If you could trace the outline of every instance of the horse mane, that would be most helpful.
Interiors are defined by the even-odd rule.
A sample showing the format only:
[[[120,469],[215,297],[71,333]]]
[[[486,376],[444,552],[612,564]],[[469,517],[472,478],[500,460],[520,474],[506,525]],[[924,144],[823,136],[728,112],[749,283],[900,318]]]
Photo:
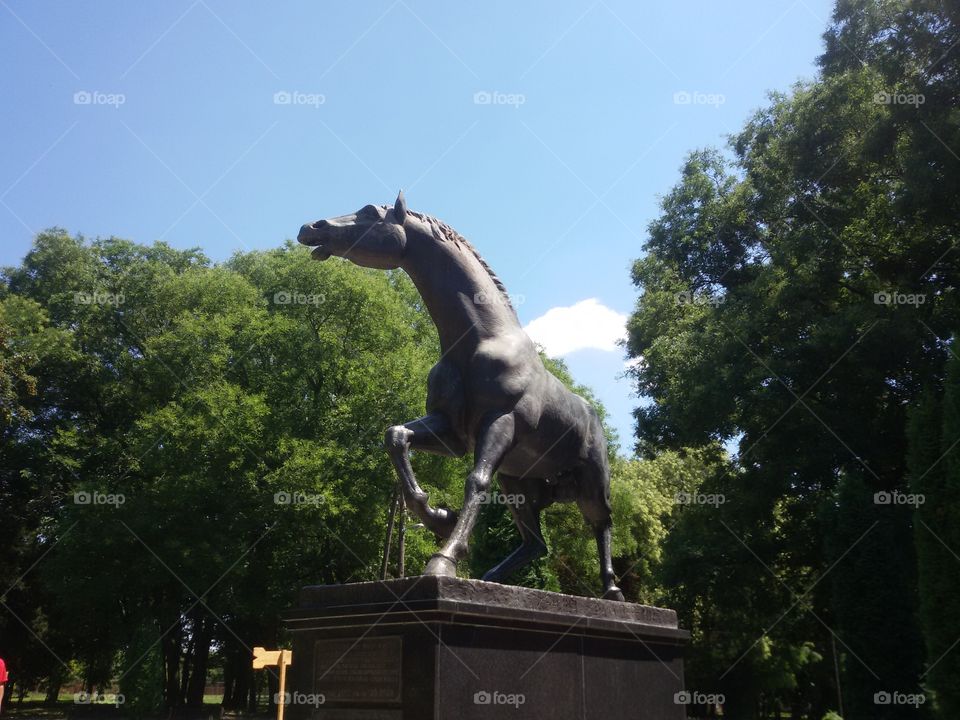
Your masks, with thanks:
[[[444,242],[452,242],[459,246],[466,247],[489,276],[500,293],[505,304],[517,318],[517,313],[510,299],[509,294],[504,284],[491,267],[483,258],[475,247],[464,237],[448,224],[432,216],[407,210],[407,212],[428,224],[435,239]]]

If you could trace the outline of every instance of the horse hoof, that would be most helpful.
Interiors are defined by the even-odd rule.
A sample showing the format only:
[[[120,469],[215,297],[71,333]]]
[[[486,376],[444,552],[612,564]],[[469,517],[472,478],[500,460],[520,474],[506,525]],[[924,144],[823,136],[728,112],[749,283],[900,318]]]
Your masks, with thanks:
[[[621,602],[625,601],[622,591],[616,586],[610,586],[605,592],[602,599],[608,600],[621,601]]]
[[[448,557],[439,553],[435,553],[429,560],[423,574],[427,575],[451,577],[456,577],[456,563]]]

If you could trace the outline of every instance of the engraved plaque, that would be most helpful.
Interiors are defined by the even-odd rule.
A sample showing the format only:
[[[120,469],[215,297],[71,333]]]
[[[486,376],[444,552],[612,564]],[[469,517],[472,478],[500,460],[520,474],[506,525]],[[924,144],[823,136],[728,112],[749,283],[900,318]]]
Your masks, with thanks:
[[[315,692],[324,694],[326,702],[399,703],[402,699],[401,680],[402,638],[398,635],[389,637],[341,638],[316,641],[314,661]]]

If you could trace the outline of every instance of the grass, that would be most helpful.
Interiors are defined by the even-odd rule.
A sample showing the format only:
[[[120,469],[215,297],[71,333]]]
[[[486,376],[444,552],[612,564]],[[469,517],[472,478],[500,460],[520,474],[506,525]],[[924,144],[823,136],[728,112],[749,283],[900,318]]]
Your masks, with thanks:
[[[45,704],[45,695],[32,693],[26,696],[21,705],[16,698],[8,702],[9,698],[4,698],[1,717],[6,720],[124,720],[128,717],[123,708],[106,703],[91,705],[79,705],[75,703],[72,694],[61,694],[57,703],[51,705]],[[205,711],[202,717],[220,718],[220,696],[206,695],[205,700]],[[266,720],[274,717],[274,713],[265,711],[254,715],[246,714],[225,713],[224,718],[237,718],[242,717],[246,720]],[[156,720],[167,718],[167,713],[155,715]]]

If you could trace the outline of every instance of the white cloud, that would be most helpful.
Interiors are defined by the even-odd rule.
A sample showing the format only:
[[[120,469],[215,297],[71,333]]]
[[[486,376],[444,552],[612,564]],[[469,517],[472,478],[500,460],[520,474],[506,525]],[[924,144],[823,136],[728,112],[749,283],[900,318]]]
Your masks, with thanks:
[[[617,341],[625,337],[627,316],[605,306],[595,298],[590,298],[566,307],[554,307],[541,316],[533,320],[524,328],[533,340],[544,347],[549,356],[563,356],[581,349],[598,349],[606,351],[620,351]]]

